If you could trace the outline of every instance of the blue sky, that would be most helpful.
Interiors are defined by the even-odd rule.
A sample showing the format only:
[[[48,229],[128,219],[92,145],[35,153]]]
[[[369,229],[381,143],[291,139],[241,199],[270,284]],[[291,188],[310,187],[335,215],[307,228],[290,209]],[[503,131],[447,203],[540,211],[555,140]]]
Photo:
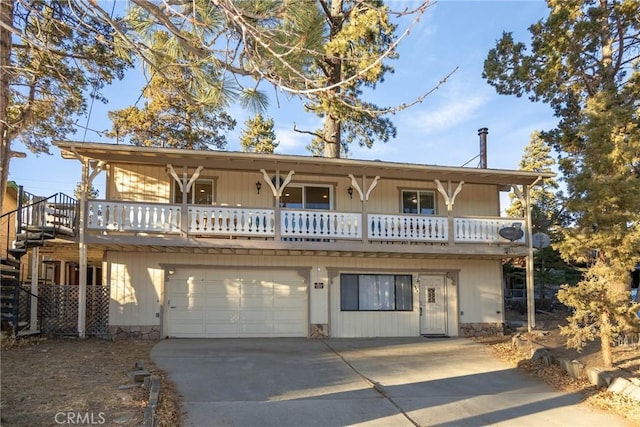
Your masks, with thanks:
[[[517,41],[529,42],[528,26],[547,16],[546,2],[539,0],[486,1],[482,0],[441,0],[429,8],[412,32],[399,46],[400,58],[391,62],[396,71],[365,98],[382,106],[392,106],[411,101],[421,94],[435,87],[442,78],[458,67],[449,80],[421,103],[390,117],[397,128],[397,137],[385,144],[379,143],[370,149],[353,146],[350,158],[358,159],[379,159],[385,161],[476,167],[479,146],[477,129],[488,127],[488,167],[499,169],[516,169],[532,132],[553,128],[557,122],[548,106],[512,96],[499,95],[481,77],[484,58],[504,31],[513,32]],[[71,195],[81,175],[80,161],[62,160],[58,151],[53,148],[51,156],[28,154],[27,159],[12,159],[9,177],[31,193],[46,196],[61,192]],[[273,89],[263,86],[271,96],[271,106],[266,114],[274,119],[276,135],[280,143],[276,153],[306,155],[310,136],[293,132],[293,123],[300,129],[313,130],[321,126],[320,118],[304,112],[300,101],[279,93],[276,101]],[[79,124],[95,130],[105,130],[112,127],[106,112],[135,104],[145,81],[140,71],[130,71],[125,80],[105,89],[104,93],[109,100],[107,105],[94,103],[90,116],[79,118]],[[228,151],[240,151],[238,136],[246,119],[253,114],[233,105],[228,112],[237,120],[236,131],[228,136]],[[68,139],[91,142],[115,142],[95,132],[79,130]],[[388,1],[392,9],[400,9],[412,5],[402,0]],[[98,177],[94,183],[103,197],[103,177]],[[401,22],[397,31],[402,32],[409,22]],[[13,150],[28,151],[18,143]]]

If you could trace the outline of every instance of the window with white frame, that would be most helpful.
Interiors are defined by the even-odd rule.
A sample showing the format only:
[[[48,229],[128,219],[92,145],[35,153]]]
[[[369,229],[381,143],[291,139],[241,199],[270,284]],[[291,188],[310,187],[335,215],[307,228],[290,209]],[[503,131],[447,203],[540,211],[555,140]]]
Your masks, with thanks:
[[[406,190],[402,190],[401,194],[402,200],[402,212],[412,214],[423,214],[432,215],[436,213],[435,198],[435,193],[432,191]]]
[[[214,184],[212,179],[197,179],[192,185],[186,196],[186,204],[200,204],[211,205],[214,201]],[[174,203],[182,204],[184,195],[180,188],[174,181]]]
[[[281,207],[295,209],[308,209],[331,210],[331,186],[307,185],[292,184],[287,186],[284,191],[281,200]]]
[[[341,311],[413,311],[412,275],[363,274],[340,274],[340,283]]]

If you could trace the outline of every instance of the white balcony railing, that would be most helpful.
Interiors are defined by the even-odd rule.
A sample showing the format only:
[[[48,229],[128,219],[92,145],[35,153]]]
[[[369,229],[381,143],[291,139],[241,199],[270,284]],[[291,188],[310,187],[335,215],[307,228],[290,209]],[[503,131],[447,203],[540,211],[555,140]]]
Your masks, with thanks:
[[[446,217],[421,216],[413,215],[402,215],[368,214],[368,237],[372,240],[389,240],[435,242],[446,242],[448,239],[448,222]]]
[[[89,200],[87,206],[87,230],[156,233],[179,233],[184,229],[188,235],[205,236],[215,236],[274,237],[278,230],[283,239],[357,240],[363,237],[363,221],[367,221],[367,240],[374,241],[436,242],[475,243],[484,244],[508,241],[499,235],[500,229],[519,223],[524,229],[524,218],[453,218],[453,236],[449,235],[449,221],[447,217],[411,215],[368,214],[363,220],[363,213],[282,209],[280,224],[276,224],[275,209],[193,205],[189,205],[183,219],[181,205],[169,204]],[[524,235],[514,243],[521,244],[526,242]]]
[[[219,235],[232,236],[236,235],[249,236],[274,236],[275,232],[275,221],[273,209],[259,209],[251,208],[229,207],[189,206],[188,211],[188,233],[199,235]]]
[[[511,227],[515,224],[520,224],[524,231],[524,219],[514,218],[454,218],[454,240],[458,243],[486,243],[509,242],[499,235],[499,230],[505,227]],[[526,243],[524,234],[523,237],[515,241],[518,243]]]
[[[362,239],[362,215],[359,213],[350,213],[327,211],[287,210],[281,211],[281,236],[285,238],[338,239]]]
[[[87,229],[111,231],[151,232],[162,233],[171,233],[180,231],[181,214],[180,205],[159,204],[90,200],[88,204],[87,221]]]

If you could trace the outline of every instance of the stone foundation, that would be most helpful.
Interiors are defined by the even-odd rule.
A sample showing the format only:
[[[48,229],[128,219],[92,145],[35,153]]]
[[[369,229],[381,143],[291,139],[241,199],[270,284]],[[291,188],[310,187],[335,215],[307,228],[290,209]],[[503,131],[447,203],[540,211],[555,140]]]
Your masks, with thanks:
[[[313,339],[325,339],[329,337],[328,330],[328,325],[326,324],[311,324],[310,327],[310,338]]]
[[[157,340],[161,339],[160,326],[113,326],[113,325],[109,327],[109,337],[113,340],[145,339],[152,340]]]
[[[460,323],[460,337],[479,337],[504,336],[504,322],[497,322],[495,323]]]

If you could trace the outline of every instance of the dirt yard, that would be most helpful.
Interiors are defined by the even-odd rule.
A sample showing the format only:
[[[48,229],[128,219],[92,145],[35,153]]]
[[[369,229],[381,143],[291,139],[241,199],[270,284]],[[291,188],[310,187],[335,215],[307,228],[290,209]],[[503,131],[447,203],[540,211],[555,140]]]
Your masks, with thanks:
[[[3,338],[1,356],[1,426],[21,426],[82,425],[141,426],[149,393],[126,374],[134,369],[134,364],[140,360],[149,372],[161,376],[161,391],[155,425],[168,426],[180,426],[179,397],[173,387],[155,367],[148,356],[155,341],[123,341],[115,342],[98,339],[21,339],[17,341]]]
[[[147,370],[161,377],[161,392],[155,426],[180,426],[180,397],[173,386],[153,364],[149,356],[154,341],[121,341],[115,342],[97,339],[23,339],[18,341],[3,339],[1,355],[1,426],[48,426],[60,424],[61,420],[86,420],[85,424],[120,426],[140,426],[149,394],[127,376],[137,361],[142,361]],[[635,401],[597,389],[584,381],[572,380],[557,367],[532,362],[511,346],[511,336],[480,340],[493,348],[497,357],[507,360],[530,375],[548,383],[560,390],[579,391],[584,394],[586,402],[596,407],[617,413],[640,425],[640,405]],[[557,324],[563,320],[542,317],[538,318],[541,331],[530,335],[530,339],[551,349],[552,353],[580,361],[590,367],[602,366],[597,344],[592,344],[581,353],[564,348],[564,338],[559,335]],[[614,354],[616,369],[628,376],[640,377],[640,349],[636,346],[615,347]]]
[[[621,395],[616,395],[603,389],[598,389],[585,380],[575,380],[566,375],[558,366],[546,367],[542,361],[532,362],[528,356],[516,350],[512,345],[513,333],[506,336],[480,340],[493,349],[497,357],[509,361],[523,371],[551,385],[559,390],[575,392],[579,390],[585,397],[585,402],[595,407],[605,410],[615,412],[640,426],[640,404],[636,401]],[[613,348],[613,354],[614,370],[608,370],[604,368],[598,342],[589,343],[581,352],[566,348],[566,338],[560,335],[558,326],[566,323],[565,319],[560,315],[553,315],[537,314],[536,319],[536,329],[531,332],[519,332],[527,339],[533,343],[547,348],[552,356],[566,358],[579,361],[587,367],[599,368],[605,371],[611,371],[617,376],[640,378],[640,348],[639,344],[631,345],[622,345]]]

